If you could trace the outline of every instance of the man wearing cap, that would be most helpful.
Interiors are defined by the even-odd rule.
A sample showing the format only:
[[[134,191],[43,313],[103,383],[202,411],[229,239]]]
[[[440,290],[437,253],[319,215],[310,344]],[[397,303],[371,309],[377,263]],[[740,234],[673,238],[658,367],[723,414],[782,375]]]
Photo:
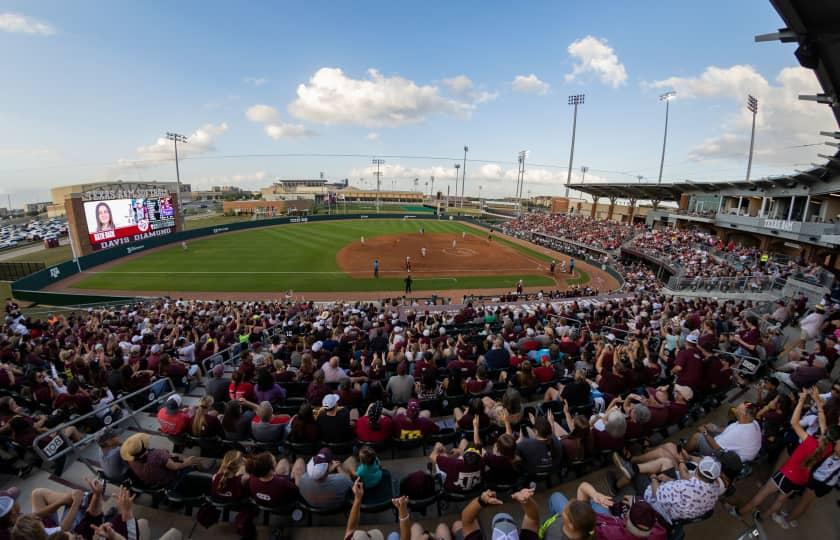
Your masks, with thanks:
[[[157,418],[159,423],[159,430],[166,435],[176,436],[185,433],[193,417],[182,406],[182,400],[181,396],[177,394],[173,394],[167,400],[164,407],[159,410],[157,414]]]
[[[614,452],[613,461],[624,478],[618,485],[633,483],[636,491],[669,523],[678,520],[695,519],[714,509],[718,498],[726,491],[726,485],[720,477],[722,468],[720,462],[708,456],[701,459],[693,472],[689,471],[682,455],[676,464],[676,479],[664,473],[672,468],[674,462],[666,458],[636,465]]]
[[[128,465],[123,459],[120,454],[120,442],[119,437],[113,429],[106,427],[97,435],[96,440],[100,453],[100,462],[104,477],[110,482],[117,484],[122,483],[125,479],[129,469]]]
[[[120,454],[124,461],[128,463],[132,473],[145,488],[174,488],[185,475],[189,468],[198,463],[197,457],[191,456],[187,457],[182,461],[175,461],[167,450],[150,448],[150,436],[141,432],[131,436],[124,441],[120,449]]]
[[[520,503],[523,514],[523,518],[520,526],[517,525],[512,516],[506,513],[499,513],[494,516],[491,522],[491,534],[489,538],[493,540],[537,540],[540,527],[539,509],[533,499],[534,489],[526,488],[511,495],[511,499]],[[487,490],[467,505],[461,513],[461,520],[453,524],[453,533],[464,540],[483,540],[484,536],[478,520],[480,512],[487,506],[495,506],[503,504],[494,491]]]
[[[322,398],[322,407],[317,417],[317,421],[322,441],[329,443],[340,443],[350,441],[353,437],[353,433],[350,421],[350,417],[348,409],[337,406],[341,396],[337,394],[328,394]]]
[[[697,345],[699,337],[699,332],[693,331],[686,338],[685,348],[678,353],[672,371],[676,376],[676,384],[694,388],[700,383],[703,372],[703,356]]]
[[[402,440],[417,439],[422,438],[439,431],[439,426],[429,418],[429,411],[421,411],[420,401],[416,399],[409,400],[406,409],[399,408],[393,418],[393,433],[395,437]]]
[[[219,364],[210,369],[210,379],[207,383],[206,388],[206,394],[212,396],[215,403],[226,403],[230,398],[228,390],[231,382],[229,378],[224,377],[225,370],[223,364]]]
[[[582,482],[578,487],[575,502],[589,503],[595,517],[594,533],[597,540],[630,540],[638,538],[648,538],[654,540],[666,540],[668,532],[657,519],[656,511],[645,500],[637,499],[629,507],[622,503],[616,503],[607,495],[600,493],[589,482]],[[549,506],[553,516],[544,522],[540,531],[544,540],[557,540],[573,537],[565,533],[568,525],[564,519],[564,512],[569,503],[568,499],[559,491],[551,495]]]
[[[347,496],[352,484],[350,477],[343,469],[340,462],[334,459],[330,449],[325,447],[321,450],[307,462],[305,472],[301,477],[298,484],[301,496],[309,505],[322,509],[332,509],[342,507],[347,501]]]

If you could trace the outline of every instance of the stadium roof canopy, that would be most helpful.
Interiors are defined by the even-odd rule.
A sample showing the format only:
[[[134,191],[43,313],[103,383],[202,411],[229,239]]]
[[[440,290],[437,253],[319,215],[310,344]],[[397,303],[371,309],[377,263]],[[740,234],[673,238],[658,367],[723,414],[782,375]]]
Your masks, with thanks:
[[[840,42],[840,0],[770,0],[774,7],[787,26],[774,33],[756,37],[756,41],[778,41],[798,44],[795,55],[803,67],[813,69],[823,89],[821,94],[799,97],[805,100],[829,105],[840,127]],[[688,181],[666,184],[601,183],[597,184],[571,184],[569,188],[598,197],[645,200],[671,201],[678,200],[683,193],[707,192],[711,193],[724,189],[763,189],[777,187],[809,186],[829,181],[840,173],[840,131],[819,133],[829,139],[825,144],[834,151],[817,153],[825,164],[812,163],[812,168],[805,170],[797,170],[788,175],[746,181],[710,182],[696,182]]]

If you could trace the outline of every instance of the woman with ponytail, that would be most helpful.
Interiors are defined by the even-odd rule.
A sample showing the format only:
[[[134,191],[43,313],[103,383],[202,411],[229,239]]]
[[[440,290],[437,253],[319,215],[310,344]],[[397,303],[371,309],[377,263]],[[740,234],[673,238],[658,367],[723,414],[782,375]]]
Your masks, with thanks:
[[[366,414],[358,419],[355,425],[355,430],[357,438],[361,441],[369,443],[380,443],[390,438],[392,431],[392,419],[384,414],[383,405],[381,401],[376,401],[369,406]]]
[[[822,401],[816,388],[801,391],[798,402],[790,422],[792,427],[799,439],[800,443],[791,456],[752,499],[745,506],[729,509],[732,513],[737,512],[741,516],[748,515],[759,507],[775,491],[779,492],[769,511],[774,521],[784,529],[791,527],[786,518],[780,511],[785,503],[792,495],[802,493],[810,481],[813,468],[835,452],[835,447],[840,439],[840,427],[836,425],[828,427]],[[800,424],[802,411],[809,394],[818,408],[818,418],[821,435],[819,439],[809,435]]]
[[[217,412],[213,409],[214,399],[212,395],[206,395],[200,399],[196,408],[191,422],[190,431],[193,436],[198,437],[214,437],[222,433],[221,423],[218,419]]]
[[[213,498],[221,502],[234,502],[242,499],[247,496],[247,488],[248,476],[244,468],[245,463],[242,452],[235,450],[229,450],[224,456],[221,462],[218,472],[213,476],[211,491]]]

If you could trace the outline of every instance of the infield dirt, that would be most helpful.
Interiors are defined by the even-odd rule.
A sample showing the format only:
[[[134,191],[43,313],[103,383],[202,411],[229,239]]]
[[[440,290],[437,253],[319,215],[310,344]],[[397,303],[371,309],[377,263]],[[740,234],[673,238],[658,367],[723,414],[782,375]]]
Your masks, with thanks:
[[[379,260],[380,275],[406,275],[406,257],[410,257],[410,268],[412,276],[507,275],[530,275],[547,273],[548,268],[545,264],[498,242],[468,234],[426,233],[418,234],[385,235],[350,243],[337,252],[336,261],[341,270],[354,277],[372,277],[374,260]],[[427,253],[423,257],[423,247]]]

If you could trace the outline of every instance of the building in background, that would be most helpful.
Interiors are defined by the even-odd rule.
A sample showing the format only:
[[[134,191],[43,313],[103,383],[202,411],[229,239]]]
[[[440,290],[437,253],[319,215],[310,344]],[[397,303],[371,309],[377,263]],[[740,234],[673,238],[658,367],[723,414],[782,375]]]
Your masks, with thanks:
[[[25,212],[28,214],[35,213],[39,214],[47,211],[47,207],[51,204],[50,200],[45,202],[25,203]]]

